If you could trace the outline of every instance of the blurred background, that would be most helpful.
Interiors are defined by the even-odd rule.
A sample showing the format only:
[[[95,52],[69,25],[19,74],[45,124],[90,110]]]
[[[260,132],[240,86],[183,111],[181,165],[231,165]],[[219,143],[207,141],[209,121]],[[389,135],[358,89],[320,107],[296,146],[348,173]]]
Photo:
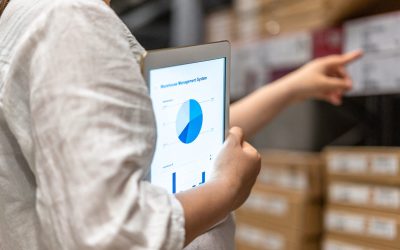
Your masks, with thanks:
[[[335,107],[319,101],[310,101],[290,107],[261,132],[251,140],[263,153],[263,169],[252,195],[246,204],[238,213],[237,247],[241,249],[294,250],[301,249],[350,250],[388,250],[400,249],[400,147],[400,68],[400,0],[112,0],[112,6],[143,46],[148,50],[169,47],[191,45],[228,39],[232,44],[232,72],[231,95],[233,102],[262,86],[288,73],[315,58],[362,48],[366,55],[358,62],[348,67],[354,81],[354,88],[345,99],[342,107]]]
[[[400,9],[400,1],[395,0],[232,0],[112,0],[113,7],[144,47],[149,50],[168,47],[189,45],[222,40],[229,40],[232,44],[232,71],[238,73],[232,76],[232,102],[251,92],[260,86],[276,79],[316,57],[333,54],[359,47],[374,54],[376,50],[388,50],[381,53],[395,53],[400,37],[396,23],[398,17],[394,16],[388,23],[392,22],[393,26],[385,26],[385,20],[358,27],[356,23],[372,20],[367,17]],[[395,112],[396,107],[400,105],[396,87],[400,84],[399,79],[374,79],[383,74],[377,69],[372,73],[367,68],[376,66],[367,63],[351,71],[359,88],[346,99],[343,107],[335,108],[327,104],[318,102],[310,102],[295,106],[286,111],[252,141],[258,146],[300,150],[319,150],[328,145],[360,145],[391,146],[400,144],[399,117]],[[358,30],[354,37],[346,37],[346,32],[352,28]],[[369,74],[362,76],[353,74],[365,69]],[[388,68],[382,64],[381,70]]]

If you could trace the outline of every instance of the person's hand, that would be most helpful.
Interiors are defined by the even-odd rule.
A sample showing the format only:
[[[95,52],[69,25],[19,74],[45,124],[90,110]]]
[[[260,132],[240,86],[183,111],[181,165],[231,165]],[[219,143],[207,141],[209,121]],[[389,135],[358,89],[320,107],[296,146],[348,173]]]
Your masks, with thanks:
[[[222,149],[215,162],[215,169],[213,179],[215,181],[219,181],[224,184],[228,191],[227,193],[232,196],[232,211],[238,208],[245,202],[248,197],[260,171],[261,163],[261,158],[256,149],[246,142],[242,141],[244,137],[242,129],[235,127],[230,129],[229,135]]]
[[[310,98],[314,98],[324,100],[334,105],[340,105],[342,102],[342,98],[343,94],[352,88],[352,81],[346,70],[346,65],[356,60],[362,56],[362,51],[356,51],[341,55],[334,55],[316,59],[305,65],[296,71],[283,78],[282,80],[290,90],[294,99],[297,100],[304,100]]]
[[[231,212],[241,206],[248,197],[259,173],[261,165],[261,160],[257,150],[244,141],[243,143],[243,131],[236,127],[230,130],[229,135],[224,145],[215,162],[213,176],[204,184],[192,189],[179,193],[175,195],[181,204],[184,211],[185,221],[185,245],[189,244],[195,238],[220,222]]]

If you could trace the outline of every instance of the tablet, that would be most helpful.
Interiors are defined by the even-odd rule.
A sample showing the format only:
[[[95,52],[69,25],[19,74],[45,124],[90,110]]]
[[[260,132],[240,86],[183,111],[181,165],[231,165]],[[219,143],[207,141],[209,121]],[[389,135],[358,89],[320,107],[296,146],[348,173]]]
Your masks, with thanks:
[[[179,48],[149,51],[143,61],[143,74],[148,85],[154,111],[157,129],[157,141],[149,178],[152,184],[162,187],[172,194],[177,193],[204,184],[212,174],[215,159],[223,144],[228,131],[229,119],[230,46],[229,42],[220,42],[209,44]]]

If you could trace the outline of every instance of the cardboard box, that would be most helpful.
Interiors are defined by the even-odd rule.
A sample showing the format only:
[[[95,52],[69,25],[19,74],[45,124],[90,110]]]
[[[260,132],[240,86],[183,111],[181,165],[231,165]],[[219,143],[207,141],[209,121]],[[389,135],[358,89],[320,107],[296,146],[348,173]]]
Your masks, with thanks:
[[[349,237],[353,238],[355,240],[388,247],[398,248],[400,244],[400,214],[379,212],[365,209],[359,209],[340,206],[329,206],[325,212],[324,225],[326,232],[327,232],[333,235]]]
[[[300,1],[290,0],[235,0],[234,7],[235,17],[239,26],[239,35],[242,39],[255,38],[262,34],[261,37],[268,37],[293,32],[316,30],[340,25],[346,20],[356,17],[385,12],[400,8],[400,3],[395,0],[387,0],[383,1],[377,0],[304,0]],[[245,34],[251,34],[247,37]]]
[[[379,0],[353,0],[350,2],[347,0],[304,0],[300,1],[292,0],[269,0],[264,6],[266,11],[274,12],[274,15],[278,17],[284,17],[296,15],[301,15],[305,17],[312,12],[320,12],[324,14],[324,20],[331,21],[329,22],[337,23],[347,19],[347,18],[357,16],[369,14],[367,9],[371,7],[376,7],[377,4],[382,5],[386,5],[389,3],[383,3]],[[384,2],[390,2],[389,0]]]
[[[282,34],[285,33],[290,32],[308,30],[325,27],[333,25],[327,18],[325,4],[326,6],[325,0],[304,0],[302,1],[283,1],[271,3],[270,6],[267,6],[264,11],[265,23],[271,22],[275,22],[279,27],[279,33],[267,29],[266,31],[272,35]]]
[[[291,231],[281,227],[270,225],[260,225],[257,221],[245,220],[238,220],[236,232],[236,242],[238,250],[319,250],[319,242],[317,238],[313,238],[309,239],[300,237],[301,232]]]
[[[322,162],[319,154],[288,151],[268,150],[266,151],[261,151],[262,161],[262,168],[258,179],[258,183],[269,186],[272,186],[301,192],[312,199],[318,200],[321,196],[322,192],[323,176]]]
[[[261,224],[267,225],[271,224],[281,226],[287,228],[292,228],[301,232],[305,236],[313,236],[320,235],[322,228],[322,208],[320,202],[310,202],[305,194],[301,192],[281,189],[262,185],[257,185],[246,202],[236,213],[239,219],[245,217],[253,221],[257,221]]]
[[[268,67],[275,69],[280,69],[290,67],[297,67],[311,60],[313,56],[312,34],[308,32],[296,32],[298,33],[273,38],[266,40],[262,49],[264,51]]]
[[[368,184],[336,180],[330,180],[328,184],[328,203],[335,205],[342,205],[384,211],[395,213],[400,213],[400,187]]]
[[[287,1],[279,3],[274,3],[267,7],[266,7],[263,15],[264,19],[265,36],[278,35],[293,32],[304,31],[308,31],[316,29],[328,27],[332,25],[331,21],[327,23],[325,10],[323,6],[325,1],[319,0],[305,0],[301,1]]]
[[[265,7],[265,15],[271,15],[271,18],[283,18],[293,16],[301,16],[303,17],[313,12],[324,11],[325,13],[327,6],[327,0],[304,0],[300,1],[286,0],[276,0],[271,2],[263,7]]]
[[[232,47],[232,74],[230,90],[231,90],[231,99],[236,100],[252,92],[258,88],[264,85],[268,82],[267,66],[265,60],[265,54],[262,48],[262,42],[252,42],[254,43],[238,44],[234,44]]]
[[[391,185],[400,185],[400,148],[380,147],[333,147],[331,148],[327,148],[324,153],[325,157],[327,174],[329,179],[336,179],[354,181],[362,181],[376,184]]]
[[[396,66],[400,58],[400,45],[398,41],[400,38],[400,28],[398,24],[400,21],[400,12],[395,12],[356,20],[346,23],[345,28],[345,36],[344,51],[351,51],[357,49],[363,49],[365,53],[363,57],[348,68],[349,72],[353,79],[354,84],[353,88],[348,95],[369,95],[399,93],[400,72]]]
[[[236,16],[236,32],[238,40],[242,42],[245,42],[258,40],[264,37],[263,28],[263,19],[262,15],[251,15],[249,16]]]
[[[385,247],[381,245],[376,245],[361,241],[357,241],[351,238],[341,237],[330,235],[328,235],[324,237],[324,238],[322,246],[322,250],[395,250],[400,248],[391,248]]]
[[[327,20],[326,6],[325,0],[284,1],[280,2],[271,0],[266,3],[262,1],[248,1],[248,5],[239,4],[237,8],[242,9],[250,8],[246,11],[236,11],[235,15],[236,25],[236,33],[239,41],[253,41],[259,39],[273,37],[277,35],[299,32],[303,32],[330,27],[334,24]],[[241,6],[248,6],[246,7],[239,7]]]
[[[207,16],[205,22],[205,40],[208,42],[213,42],[225,40],[232,41],[236,40],[236,22],[234,14],[231,10],[227,9],[223,9],[212,13]]]
[[[350,1],[344,0],[304,0],[300,1],[286,0],[274,0],[264,5],[264,12],[266,33],[270,35],[275,35],[289,32],[300,31],[307,31],[336,26],[341,24],[342,22],[350,17],[366,14],[365,9],[378,3],[378,0],[354,0]]]
[[[234,0],[234,9],[236,13],[241,14],[257,13],[264,10],[267,7],[273,2],[275,1],[273,0]]]

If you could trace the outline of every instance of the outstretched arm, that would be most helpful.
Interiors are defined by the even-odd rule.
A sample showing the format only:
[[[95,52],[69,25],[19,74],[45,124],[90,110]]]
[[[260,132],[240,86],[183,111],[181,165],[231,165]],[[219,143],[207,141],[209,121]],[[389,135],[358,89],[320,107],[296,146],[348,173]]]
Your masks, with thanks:
[[[231,126],[237,126],[242,128],[247,138],[252,136],[271,121],[275,116],[292,103],[312,98],[324,100],[334,105],[340,105],[342,101],[342,97],[345,92],[351,89],[352,85],[352,81],[345,68],[348,64],[362,56],[362,51],[356,51],[345,54],[330,56],[317,59],[305,65],[298,70],[274,82],[263,87],[246,97],[230,106],[230,122]]]

